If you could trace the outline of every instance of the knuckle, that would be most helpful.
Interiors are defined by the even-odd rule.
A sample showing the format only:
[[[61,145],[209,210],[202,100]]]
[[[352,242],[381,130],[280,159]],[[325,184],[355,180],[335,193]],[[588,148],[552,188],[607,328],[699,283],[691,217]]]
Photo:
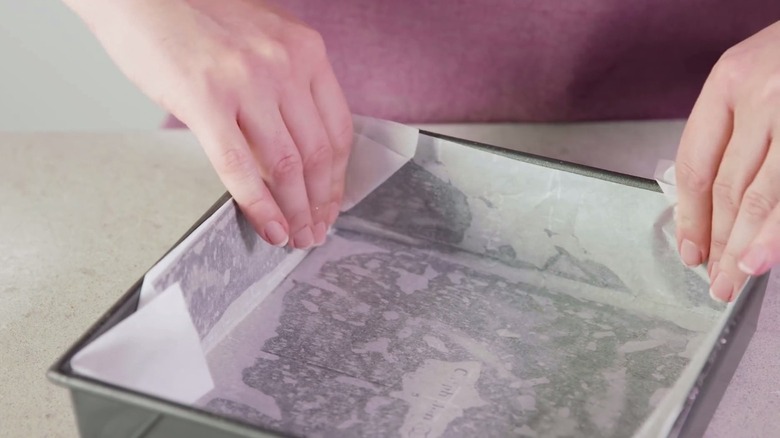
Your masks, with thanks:
[[[716,178],[716,179],[712,187],[712,191],[713,201],[718,204],[718,206],[730,212],[736,211],[739,207],[741,200],[741,194],[732,183],[721,178]]]
[[[214,60],[204,65],[197,67],[197,72],[192,73],[185,79],[187,90],[190,95],[194,106],[213,108],[217,107],[223,110],[230,106],[235,106],[238,99],[236,83],[243,74],[238,64],[231,59],[221,61]],[[233,55],[225,54],[229,58]]]
[[[262,57],[254,56],[254,63],[258,69],[267,68],[268,74],[277,79],[286,79],[292,76],[293,69],[290,55],[286,47],[276,42],[268,43],[267,47],[262,51]]]
[[[290,76],[291,70],[289,56],[284,46],[278,42],[265,39],[257,44],[246,47],[234,47],[225,50],[223,54],[210,65],[211,77],[215,78],[216,86],[232,86],[240,90],[247,86],[256,86],[259,81],[265,79],[283,79]]]
[[[710,250],[711,258],[720,258],[722,255],[727,245],[727,240],[726,240],[719,236],[713,236],[710,243]]]
[[[745,81],[749,74],[750,62],[748,62],[748,53],[740,47],[736,46],[726,50],[713,67],[710,77],[713,80],[721,87],[725,87],[731,91]]]
[[[236,148],[225,148],[219,152],[215,164],[216,170],[221,174],[233,177],[244,175],[248,173],[249,163],[246,154]]]
[[[777,203],[775,198],[758,189],[752,188],[748,188],[742,200],[741,210],[752,217],[760,218],[764,218],[770,215]]]
[[[322,166],[328,165],[332,162],[333,154],[333,150],[327,142],[322,142],[309,154],[308,154],[303,158],[304,172],[309,172]]]
[[[182,96],[188,96],[193,105],[187,107],[197,106],[201,106],[208,102],[212,102],[217,98],[224,98],[223,87],[220,80],[216,77],[218,73],[209,65],[204,65],[184,74],[180,74],[181,80],[171,85],[167,92]]]
[[[326,54],[326,48],[324,40],[320,33],[308,27],[302,26],[296,26],[290,30],[288,37],[290,44],[305,57],[314,60],[324,59]]]
[[[232,55],[229,64],[227,64],[231,69],[232,77],[236,79],[239,83],[246,83],[252,80],[256,68],[258,67],[259,61],[253,51],[245,49],[236,49]]]
[[[248,212],[252,212],[265,210],[267,207],[267,201],[269,200],[260,195],[255,194],[247,199],[239,200],[237,198],[237,202],[243,211]]]
[[[278,183],[285,183],[292,180],[302,173],[302,164],[300,156],[296,153],[290,152],[285,154],[272,165],[270,175],[273,182]]]
[[[682,189],[695,194],[708,194],[712,188],[712,178],[693,167],[688,161],[680,161],[677,166],[677,183]]]
[[[776,106],[777,103],[780,102],[780,74],[776,74],[763,82],[759,97],[759,102],[772,104],[772,106]]]
[[[196,92],[200,99],[199,101],[202,105],[208,102],[211,105],[221,105],[228,101],[232,100],[232,94],[225,84],[218,76],[218,75],[205,72],[198,83]]]
[[[248,52],[245,56],[245,63],[247,67],[247,75],[244,77],[250,81],[255,82],[264,76],[279,80],[289,78],[292,73],[291,63],[289,53],[285,47],[277,42],[273,41],[266,41],[257,48]]]

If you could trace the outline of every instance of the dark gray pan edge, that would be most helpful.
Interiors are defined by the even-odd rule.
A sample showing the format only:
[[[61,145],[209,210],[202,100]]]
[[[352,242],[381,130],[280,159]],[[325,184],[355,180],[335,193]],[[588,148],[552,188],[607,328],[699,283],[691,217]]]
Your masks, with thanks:
[[[508,149],[486,144],[421,130],[420,134],[457,143],[466,146],[487,151],[494,154],[537,165],[615,183],[636,188],[657,192],[661,192],[660,186],[653,180],[626,174],[550,158],[538,155]]]
[[[719,335],[718,339],[687,398],[685,404],[669,434],[670,437],[700,437],[704,435],[755,331],[769,278],[769,272],[760,277],[751,278],[734,304],[733,313]]]

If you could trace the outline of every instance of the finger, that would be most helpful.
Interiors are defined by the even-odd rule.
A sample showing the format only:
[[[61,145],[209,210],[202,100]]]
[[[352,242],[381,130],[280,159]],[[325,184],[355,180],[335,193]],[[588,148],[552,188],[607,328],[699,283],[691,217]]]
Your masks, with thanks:
[[[305,249],[313,245],[314,241],[309,203],[303,177],[301,157],[289,133],[277,108],[256,109],[239,112],[238,119],[239,125],[247,138],[261,175],[289,224],[291,243],[294,248]]]
[[[763,225],[757,236],[740,258],[739,266],[742,271],[750,275],[762,275],[780,263],[780,206],[776,206]]]
[[[737,257],[752,239],[768,213],[757,212],[753,204],[755,195],[761,196],[761,181],[754,181],[766,157],[768,144],[768,124],[754,111],[742,110],[736,111],[733,134],[725,152],[713,186],[713,201],[712,230],[709,256],[710,262],[711,294],[714,298],[727,301],[731,298],[734,285],[743,282],[746,277],[737,269]],[[717,262],[717,269],[713,268]],[[752,189],[747,191],[752,184]]]
[[[676,161],[676,175],[678,199],[677,214],[677,243],[683,263],[690,267],[702,264],[708,257],[710,244],[712,209],[712,186],[721,159],[732,130],[732,114],[722,93],[712,82],[708,80],[690,115],[682,136]]]
[[[317,109],[310,94],[291,92],[280,107],[281,114],[290,134],[296,145],[301,156],[303,167],[303,176],[312,214],[313,231],[315,243],[319,245],[324,242],[329,224],[327,223],[332,199],[331,197],[332,161],[333,150]]]
[[[766,160],[753,181],[744,193],[738,215],[730,235],[728,243],[716,269],[713,269],[713,280],[710,294],[715,298],[726,302],[734,299],[747,278],[745,268],[739,265],[740,255],[744,254],[748,246],[756,237],[778,204],[777,188],[780,183],[780,152],[776,152],[780,146],[776,144],[772,146],[773,151],[766,156]]]
[[[750,221],[751,228],[756,229],[755,233],[749,236],[742,236],[750,239],[747,244],[737,249],[739,257],[739,270],[743,273],[751,275],[761,275],[777,263],[777,258],[780,252],[780,235],[776,232],[780,223],[780,195],[777,190],[780,185],[780,140],[773,140],[770,147],[765,160],[753,183],[746,192],[738,221],[744,216]]]
[[[329,63],[326,68],[313,78],[311,86],[312,95],[333,149],[332,179],[331,186],[331,198],[333,202],[329,210],[328,225],[333,224],[337,218],[343,197],[347,166],[353,140],[353,132],[352,117],[346,99]]]
[[[289,239],[289,228],[286,220],[258,171],[256,163],[244,136],[235,120],[225,119],[213,119],[207,124],[200,123],[192,129],[201,142],[205,152],[220,178],[252,226],[261,237],[272,245],[285,246]]]

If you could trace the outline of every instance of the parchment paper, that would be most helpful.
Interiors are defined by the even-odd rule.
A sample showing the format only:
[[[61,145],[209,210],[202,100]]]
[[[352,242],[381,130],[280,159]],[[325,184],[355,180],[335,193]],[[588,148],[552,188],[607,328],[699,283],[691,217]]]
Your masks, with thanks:
[[[724,307],[710,301],[702,272],[685,269],[679,261],[669,231],[673,212],[665,195],[536,165],[406,131],[403,146],[383,147],[397,126],[387,125],[372,132],[370,147],[357,152],[350,165],[354,205],[338,221],[326,244],[308,253],[274,248],[262,242],[230,201],[145,277],[143,307],[109,333],[131,332],[109,341],[119,347],[139,340],[154,342],[149,333],[121,326],[156,307],[167,294],[180,289],[202,356],[181,358],[179,366],[206,361],[208,374],[193,378],[213,383],[197,397],[162,386],[154,394],[292,435],[321,436],[625,436],[636,434],[676,383],[717,323]],[[88,347],[73,362],[77,372],[88,357],[92,377],[112,366]],[[105,379],[131,388],[144,383],[131,374],[119,383],[113,373]],[[377,152],[394,164],[379,174]],[[158,372],[175,380],[180,369],[168,368]]]

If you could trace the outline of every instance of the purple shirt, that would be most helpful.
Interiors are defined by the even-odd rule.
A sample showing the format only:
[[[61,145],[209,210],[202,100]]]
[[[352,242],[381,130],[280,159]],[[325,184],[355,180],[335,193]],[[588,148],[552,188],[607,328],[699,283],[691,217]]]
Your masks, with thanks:
[[[378,1],[356,0],[277,0],[280,5],[323,34],[335,70],[353,112],[404,122],[500,122],[662,118],[687,116],[711,67],[726,49],[780,19],[780,0],[398,0]]]

